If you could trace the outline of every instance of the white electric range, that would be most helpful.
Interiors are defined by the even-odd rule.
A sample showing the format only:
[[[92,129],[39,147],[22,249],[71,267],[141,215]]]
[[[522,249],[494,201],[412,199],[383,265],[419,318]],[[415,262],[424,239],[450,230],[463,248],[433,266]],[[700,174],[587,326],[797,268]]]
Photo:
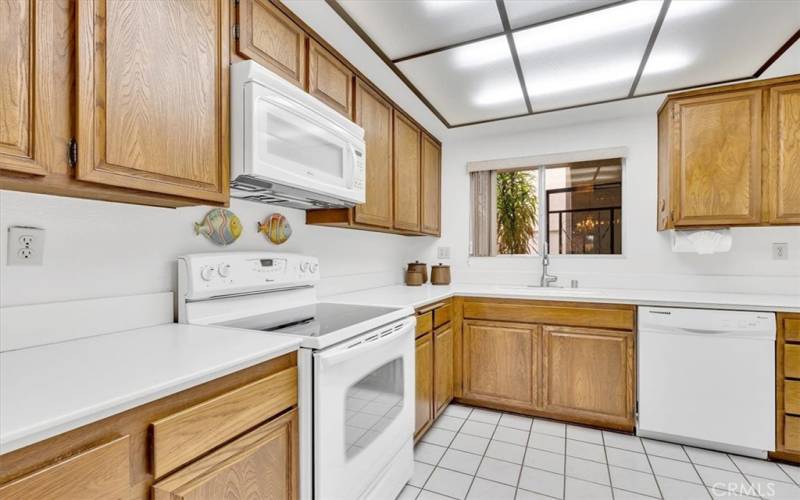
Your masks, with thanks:
[[[396,308],[318,302],[315,288],[320,276],[317,258],[287,253],[227,252],[186,255],[178,259],[179,295],[179,321],[183,323],[224,326],[302,337],[302,344],[298,354],[300,439],[300,495],[302,499],[331,500],[381,499],[395,498],[413,473],[414,377],[414,312],[410,307]]]

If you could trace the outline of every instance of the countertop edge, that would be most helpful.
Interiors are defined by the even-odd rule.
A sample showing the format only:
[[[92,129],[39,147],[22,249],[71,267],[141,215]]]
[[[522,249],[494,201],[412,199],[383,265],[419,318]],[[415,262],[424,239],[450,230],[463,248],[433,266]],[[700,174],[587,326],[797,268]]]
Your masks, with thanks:
[[[156,390],[123,398],[100,407],[88,408],[82,412],[44,423],[32,429],[26,429],[0,441],[0,456],[98,421],[197,386],[298,350],[301,340],[287,337],[285,345],[253,356],[217,366],[201,374],[167,382]]]

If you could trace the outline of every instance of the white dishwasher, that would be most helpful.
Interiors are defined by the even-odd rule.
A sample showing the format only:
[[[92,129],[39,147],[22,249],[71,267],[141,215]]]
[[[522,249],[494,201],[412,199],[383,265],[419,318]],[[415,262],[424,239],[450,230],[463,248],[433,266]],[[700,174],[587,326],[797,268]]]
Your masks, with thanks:
[[[651,307],[638,307],[638,435],[764,458],[767,451],[775,449],[775,354],[776,322],[774,313]]]

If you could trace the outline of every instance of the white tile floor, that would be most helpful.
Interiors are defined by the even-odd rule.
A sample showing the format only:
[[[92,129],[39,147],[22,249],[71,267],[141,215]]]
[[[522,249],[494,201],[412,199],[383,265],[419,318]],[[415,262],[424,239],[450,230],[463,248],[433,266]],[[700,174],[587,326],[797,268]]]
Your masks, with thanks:
[[[449,406],[415,448],[415,468],[413,477],[397,499],[541,500],[551,498],[599,500],[627,500],[655,498],[683,500],[726,498],[759,498],[771,500],[800,500],[800,467],[726,454],[563,423],[453,404]]]

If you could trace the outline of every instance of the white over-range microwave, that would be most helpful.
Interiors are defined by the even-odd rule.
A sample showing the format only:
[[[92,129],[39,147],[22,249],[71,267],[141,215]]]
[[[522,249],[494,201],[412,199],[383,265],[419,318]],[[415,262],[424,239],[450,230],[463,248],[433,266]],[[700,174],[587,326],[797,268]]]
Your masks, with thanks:
[[[244,61],[231,66],[231,196],[256,202],[267,203],[302,209],[350,207],[365,202],[365,163],[366,155],[363,129],[319,100],[254,61]]]

